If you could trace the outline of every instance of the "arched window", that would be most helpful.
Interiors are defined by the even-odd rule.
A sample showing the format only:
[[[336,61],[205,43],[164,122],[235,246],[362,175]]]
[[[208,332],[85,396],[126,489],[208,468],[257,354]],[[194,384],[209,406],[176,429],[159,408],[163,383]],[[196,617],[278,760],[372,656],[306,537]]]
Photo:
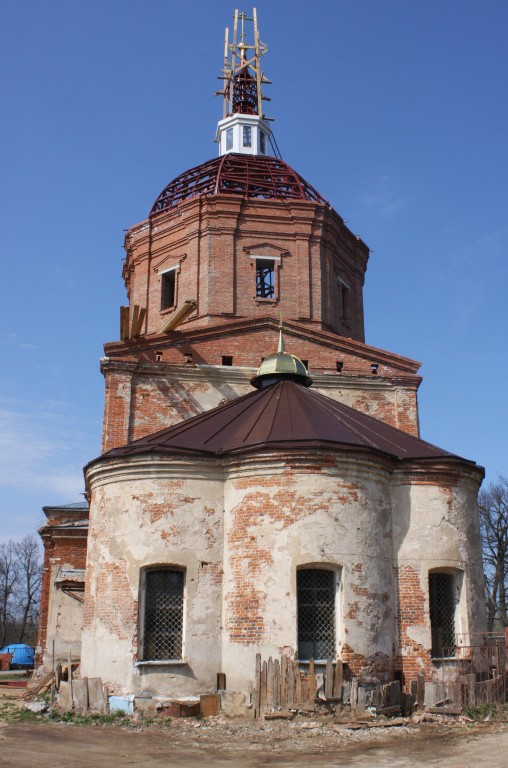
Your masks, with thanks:
[[[170,568],[144,570],[142,574],[142,598],[143,612],[141,652],[143,661],[170,660],[181,660],[183,652],[183,626],[184,580],[185,576],[184,571]]]
[[[335,611],[336,575],[334,571],[318,569],[302,569],[297,571],[297,603],[298,625],[298,658],[302,660],[317,659],[322,660],[336,658],[336,647],[335,628],[336,624]]]
[[[432,644],[431,655],[437,657],[454,656],[456,640],[455,615],[456,606],[455,595],[455,578],[453,574],[438,572],[429,573],[429,606]]]

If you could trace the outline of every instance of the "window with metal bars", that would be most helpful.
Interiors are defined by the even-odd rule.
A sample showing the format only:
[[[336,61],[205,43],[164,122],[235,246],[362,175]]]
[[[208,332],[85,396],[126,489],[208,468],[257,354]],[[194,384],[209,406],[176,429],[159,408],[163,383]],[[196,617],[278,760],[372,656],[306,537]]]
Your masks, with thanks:
[[[256,296],[259,298],[275,298],[275,263],[273,259],[266,259],[256,258]]]
[[[184,590],[184,572],[180,570],[167,569],[145,571],[144,576],[144,615],[142,660],[182,660],[183,646],[183,612]]]
[[[335,572],[321,569],[302,569],[297,572],[297,603],[298,625],[298,658],[302,660],[317,659],[321,660],[335,658],[336,652],[335,623]]]
[[[453,575],[442,573],[429,573],[429,603],[432,646],[431,653],[433,657],[455,656],[455,579]]]

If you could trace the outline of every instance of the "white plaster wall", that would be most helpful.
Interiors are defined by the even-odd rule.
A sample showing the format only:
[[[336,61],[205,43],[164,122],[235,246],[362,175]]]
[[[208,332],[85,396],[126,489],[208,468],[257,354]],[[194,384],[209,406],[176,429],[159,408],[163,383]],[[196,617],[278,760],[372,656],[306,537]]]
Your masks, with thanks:
[[[421,591],[425,597],[426,622],[423,627],[420,623],[408,632],[410,638],[430,652],[431,644],[430,620],[428,616],[428,571],[435,570],[456,574],[460,594],[456,614],[456,631],[459,635],[459,641],[468,645],[469,639],[460,635],[482,632],[486,628],[481,546],[477,507],[477,495],[481,478],[480,471],[476,469],[461,468],[447,469],[439,471],[429,468],[423,478],[422,472],[394,473],[393,502],[394,565],[399,568],[410,567],[418,572]]]
[[[59,561],[51,564],[50,593],[48,614],[46,648],[44,653],[43,662],[44,667],[50,669],[54,666],[52,661],[68,663],[69,653],[73,660],[80,658],[81,644],[81,634],[83,622],[83,604],[63,592],[55,586],[55,580],[60,568],[72,568],[73,564]]]
[[[230,687],[244,691],[254,676],[255,654],[260,651],[264,659],[282,652],[295,654],[297,645],[296,574],[298,567],[329,566],[341,573],[337,610],[337,653],[347,650],[362,657],[363,673],[376,675],[371,664],[390,666],[393,640],[393,590],[389,474],[376,461],[313,453],[285,460],[270,455],[231,462],[227,471],[225,490],[223,665]],[[257,626],[255,642],[247,639],[250,622]],[[241,636],[242,620],[247,628],[246,638]]]
[[[99,677],[116,693],[137,693],[144,691],[177,695],[210,690],[215,684],[217,672],[221,670],[220,637],[222,562],[222,522],[223,490],[222,473],[216,462],[190,462],[147,456],[99,464],[89,470],[88,477],[91,490],[90,519],[82,658],[82,676]],[[169,564],[185,568],[184,653],[185,663],[160,666],[150,665],[136,666],[140,570],[144,567]]]

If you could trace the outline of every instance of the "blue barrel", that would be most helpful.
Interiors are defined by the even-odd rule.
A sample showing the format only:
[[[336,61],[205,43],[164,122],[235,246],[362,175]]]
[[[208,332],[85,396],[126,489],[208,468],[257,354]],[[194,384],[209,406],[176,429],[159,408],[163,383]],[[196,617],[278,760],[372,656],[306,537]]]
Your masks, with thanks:
[[[26,644],[12,644],[0,649],[0,653],[8,653],[12,654],[11,667],[17,666],[22,667],[33,667],[34,663],[34,649]]]

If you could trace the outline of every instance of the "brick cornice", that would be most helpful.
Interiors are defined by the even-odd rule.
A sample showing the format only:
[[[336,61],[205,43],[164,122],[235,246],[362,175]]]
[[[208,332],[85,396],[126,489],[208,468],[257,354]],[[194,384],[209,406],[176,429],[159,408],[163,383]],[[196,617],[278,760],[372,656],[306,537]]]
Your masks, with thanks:
[[[227,322],[217,325],[176,331],[165,335],[156,334],[122,342],[111,342],[104,345],[105,354],[109,357],[136,355],[143,351],[157,348],[166,349],[170,347],[196,343],[259,332],[261,330],[277,330],[280,321],[274,318],[269,317],[259,320],[251,320]],[[397,369],[404,373],[416,375],[422,363],[333,333],[315,329],[309,325],[286,320],[284,326],[286,338],[292,337],[313,343],[343,353],[376,363],[381,363]]]

